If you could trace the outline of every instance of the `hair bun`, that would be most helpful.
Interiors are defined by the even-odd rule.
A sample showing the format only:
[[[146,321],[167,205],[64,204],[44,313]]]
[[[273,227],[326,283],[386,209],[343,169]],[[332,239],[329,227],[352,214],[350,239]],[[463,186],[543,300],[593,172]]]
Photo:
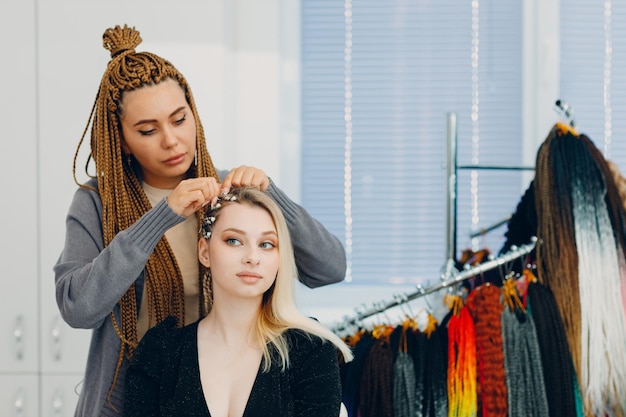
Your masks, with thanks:
[[[110,28],[105,31],[103,35],[103,45],[105,49],[109,50],[111,54],[111,58],[113,58],[125,51],[129,50],[134,52],[135,48],[140,44],[142,40],[138,31],[133,27],[129,27],[125,24],[123,28],[118,25],[113,28]]]

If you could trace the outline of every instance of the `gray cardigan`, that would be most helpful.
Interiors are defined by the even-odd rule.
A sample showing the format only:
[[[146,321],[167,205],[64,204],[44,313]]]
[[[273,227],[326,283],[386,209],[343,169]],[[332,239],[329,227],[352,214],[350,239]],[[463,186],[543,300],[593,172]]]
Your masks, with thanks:
[[[98,192],[79,187],[75,194],[67,215],[65,246],[54,268],[56,287],[56,299],[62,317],[71,327],[93,329],[85,373],[75,416],[118,416],[122,415],[125,375],[128,364],[125,358],[109,402],[108,397],[113,380],[120,349],[120,341],[114,330],[110,317],[111,311],[115,314],[118,324],[120,311],[117,303],[132,284],[141,292],[143,288],[145,264],[157,243],[168,229],[185,220],[170,209],[164,198],[129,228],[118,233],[106,248],[103,247],[102,224],[102,205]],[[289,199],[283,191],[270,182],[268,193],[280,206],[286,219],[293,243],[300,281],[312,288],[342,281],[345,277],[346,265],[345,251],[340,241],[302,207]],[[97,184],[93,179],[87,183],[95,188]],[[226,175],[227,171],[220,171],[220,177]]]

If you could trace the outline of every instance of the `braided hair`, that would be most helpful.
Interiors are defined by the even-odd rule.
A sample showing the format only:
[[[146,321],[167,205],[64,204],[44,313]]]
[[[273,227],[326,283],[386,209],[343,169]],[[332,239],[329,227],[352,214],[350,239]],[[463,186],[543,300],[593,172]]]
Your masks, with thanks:
[[[538,223],[537,236],[540,240],[537,250],[538,277],[540,282],[550,288],[554,295],[561,315],[564,321],[568,343],[571,351],[575,369],[580,370],[580,355],[581,335],[580,331],[581,313],[578,273],[578,253],[575,246],[574,217],[572,210],[572,174],[569,161],[573,158],[571,154],[571,146],[575,144],[577,135],[562,124],[556,124],[552,129],[540,148],[537,155],[535,185],[535,200]]]
[[[85,166],[85,173],[90,177],[97,177],[97,190],[102,202],[102,223],[103,243],[105,248],[118,233],[132,225],[145,213],[151,209],[151,204],[142,189],[139,164],[130,157],[126,163],[122,150],[122,135],[120,121],[123,115],[122,97],[124,93],[168,80],[175,80],[181,87],[195,119],[197,163],[189,168],[187,177],[210,177],[219,178],[207,150],[204,133],[190,88],[185,78],[169,61],[149,52],[136,52],[135,48],[142,42],[139,32],[132,27],[118,25],[105,31],[103,35],[103,45],[112,55],[102,78],[88,121],[75,153],[73,165],[74,180],[81,188],[94,188],[77,181],[76,168],[77,158],[87,132],[91,126],[91,151]],[[184,297],[182,275],[172,250],[165,237],[158,242],[145,267],[145,289],[144,296],[148,309],[149,323],[156,324],[171,315],[178,317],[178,323],[184,323]],[[116,380],[125,354],[130,358],[138,342],[137,319],[137,295],[133,284],[118,302],[120,310],[119,322],[112,311],[111,318],[121,345],[114,381]],[[96,175],[90,175],[87,169],[92,158],[95,163]],[[204,303],[202,295],[198,309],[202,316]],[[199,273],[200,281],[205,274]]]

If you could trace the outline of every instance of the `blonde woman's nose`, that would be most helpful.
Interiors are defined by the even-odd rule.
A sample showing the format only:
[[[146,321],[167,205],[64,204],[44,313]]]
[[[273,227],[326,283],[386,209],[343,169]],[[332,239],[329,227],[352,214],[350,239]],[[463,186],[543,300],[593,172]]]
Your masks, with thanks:
[[[243,259],[244,263],[252,265],[258,265],[260,262],[260,258],[258,255],[257,251],[253,250],[255,249],[250,249],[245,254]]]

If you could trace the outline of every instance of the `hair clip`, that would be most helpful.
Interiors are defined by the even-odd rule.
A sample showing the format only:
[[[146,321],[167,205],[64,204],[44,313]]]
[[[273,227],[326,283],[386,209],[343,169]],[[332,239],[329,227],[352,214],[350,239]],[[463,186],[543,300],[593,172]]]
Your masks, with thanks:
[[[205,212],[203,217],[202,222],[201,228],[199,232],[204,239],[209,239],[211,236],[211,231],[212,227],[216,220],[216,217],[211,214],[222,207],[221,201],[232,202],[237,200],[237,196],[233,194],[226,193],[219,196],[216,201],[215,205],[211,205]]]

